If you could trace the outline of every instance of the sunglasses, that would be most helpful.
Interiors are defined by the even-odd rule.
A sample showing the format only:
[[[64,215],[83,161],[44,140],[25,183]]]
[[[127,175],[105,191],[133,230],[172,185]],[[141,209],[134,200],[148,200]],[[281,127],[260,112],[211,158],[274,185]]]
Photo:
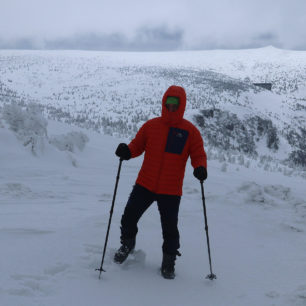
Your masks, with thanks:
[[[179,98],[177,97],[168,96],[166,100],[166,105],[179,105]]]

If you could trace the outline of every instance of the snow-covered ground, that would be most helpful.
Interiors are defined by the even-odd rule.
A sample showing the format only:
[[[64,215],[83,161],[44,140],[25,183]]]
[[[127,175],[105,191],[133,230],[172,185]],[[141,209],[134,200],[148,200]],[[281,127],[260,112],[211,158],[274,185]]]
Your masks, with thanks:
[[[218,276],[217,280],[211,281],[204,279],[209,271],[203,212],[199,182],[192,176],[192,169],[188,161],[179,218],[182,256],[177,260],[175,280],[164,280],[159,273],[162,239],[158,211],[154,203],[140,221],[135,253],[121,266],[111,262],[114,251],[119,245],[119,234],[120,218],[142,162],[142,157],[123,163],[104,267],[106,271],[100,281],[94,268],[99,268],[101,259],[118,164],[114,151],[120,141],[129,141],[84,130],[90,140],[82,152],[68,153],[46,143],[44,152],[35,156],[15,136],[2,119],[0,123],[0,239],[1,243],[0,262],[0,306],[109,305],[205,305],[216,306],[231,305],[235,306],[256,305],[306,305],[306,251],[305,234],[306,202],[305,179],[266,171],[255,167],[245,168],[233,163],[225,166],[217,161],[208,160],[209,177],[205,184],[205,189],[212,257],[213,272]],[[78,128],[49,120],[48,135],[66,133]]]
[[[24,51],[0,50],[0,306],[109,305],[185,305],[234,306],[257,305],[306,306],[306,222],[305,168],[302,167],[305,154],[305,110],[306,52],[287,51],[268,47],[254,50],[140,53],[85,52],[79,51]],[[209,269],[200,184],[192,175],[192,168],[188,161],[179,218],[182,256],[177,259],[175,280],[165,280],[160,275],[162,235],[157,207],[154,203],[140,221],[136,250],[123,265],[116,265],[112,260],[115,249],[119,247],[120,221],[124,207],[141,165],[142,157],[123,163],[104,268],[101,281],[96,270],[100,265],[119,161],[114,152],[119,142],[128,142],[142,123],[149,118],[160,115],[160,100],[165,89],[172,84],[182,85],[186,88],[188,100],[186,117],[192,121],[198,114],[198,127],[204,117],[207,126],[200,126],[208,154],[208,177],[205,187],[213,270],[218,278],[213,281],[206,280]],[[242,151],[234,153],[221,147],[212,148],[206,140],[209,132],[217,131],[222,140],[228,133],[235,134],[230,145],[241,145],[239,138],[246,136],[233,128],[229,133],[231,120],[239,127],[250,129],[249,142],[253,132],[258,157],[254,158]],[[301,153],[300,166],[294,170],[281,163],[295,148]],[[266,133],[275,131],[279,139],[279,149],[275,151],[267,147]],[[273,82],[272,92],[256,89],[251,82]],[[41,106],[48,121],[37,115],[35,107],[21,111],[33,101]],[[200,110],[211,111],[218,108],[213,118],[200,116]],[[227,119],[226,124],[218,117]],[[60,123],[49,118],[64,121]],[[247,126],[249,120],[254,126]]]

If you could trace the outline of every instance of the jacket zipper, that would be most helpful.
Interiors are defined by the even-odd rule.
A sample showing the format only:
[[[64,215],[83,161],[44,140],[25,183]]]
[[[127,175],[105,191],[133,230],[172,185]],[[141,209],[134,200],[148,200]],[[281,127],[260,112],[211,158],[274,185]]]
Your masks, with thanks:
[[[165,152],[167,141],[169,135],[170,127],[168,129],[167,137],[166,135],[165,141],[162,147],[162,151],[163,150],[161,163],[160,165],[158,174],[156,183],[154,192],[157,193],[158,188],[159,186],[159,182],[162,170],[164,164],[164,160]]]

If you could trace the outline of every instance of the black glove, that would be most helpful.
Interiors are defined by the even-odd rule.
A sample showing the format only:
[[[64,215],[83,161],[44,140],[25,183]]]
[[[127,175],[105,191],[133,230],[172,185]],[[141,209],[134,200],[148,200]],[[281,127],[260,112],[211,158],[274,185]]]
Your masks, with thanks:
[[[196,168],[195,168],[193,172],[193,174],[198,180],[203,181],[207,179],[207,171],[205,167],[201,166],[200,166]]]
[[[117,148],[115,154],[123,160],[129,160],[131,157],[131,153],[129,148],[127,144],[123,143],[120,143]]]

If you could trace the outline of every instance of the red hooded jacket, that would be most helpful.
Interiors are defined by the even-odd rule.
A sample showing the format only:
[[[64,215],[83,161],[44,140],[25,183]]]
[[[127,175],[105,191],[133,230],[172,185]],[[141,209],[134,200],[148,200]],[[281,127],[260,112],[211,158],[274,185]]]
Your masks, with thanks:
[[[203,140],[199,131],[192,123],[187,120],[183,119],[186,103],[186,94],[184,88],[177,86],[171,86],[165,93],[162,100],[162,116],[147,121],[140,129],[134,138],[128,146],[131,152],[131,157],[133,158],[138,156],[145,152],[143,163],[137,179],[136,183],[144,187],[157,194],[182,195],[182,187],[186,163],[189,156],[191,157],[191,163],[194,168],[201,166],[207,167],[207,159],[203,144]],[[168,96],[172,96],[179,97],[180,102],[178,110],[174,112],[169,112],[165,104]]]

